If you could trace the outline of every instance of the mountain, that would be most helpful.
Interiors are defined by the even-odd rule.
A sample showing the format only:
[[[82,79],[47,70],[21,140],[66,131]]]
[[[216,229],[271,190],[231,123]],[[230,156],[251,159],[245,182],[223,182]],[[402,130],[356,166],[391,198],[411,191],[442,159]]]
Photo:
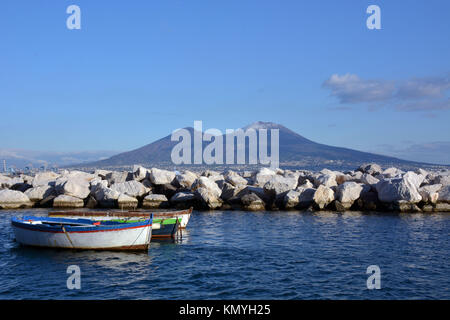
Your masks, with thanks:
[[[258,130],[259,129],[277,129],[279,130],[279,147],[280,167],[285,168],[315,168],[319,167],[338,168],[355,168],[363,163],[374,162],[386,166],[395,165],[401,167],[412,167],[423,166],[424,164],[381,155],[317,143],[306,138],[279,124],[268,122],[256,122],[243,128],[243,130],[252,129]],[[173,147],[179,143],[179,141],[171,141],[171,134],[161,139],[137,149],[115,155],[107,159],[90,163],[79,165],[84,167],[109,168],[125,167],[139,164],[150,167],[155,166],[173,168],[182,166],[173,164],[171,160],[171,154]],[[184,129],[193,137],[194,129],[189,127]],[[226,136],[222,135],[223,143],[223,149],[225,154],[225,146]],[[203,149],[212,142],[203,142]],[[270,138],[269,134],[268,143],[268,151],[271,147]],[[205,163],[202,165],[191,165],[198,167],[206,167]],[[248,142],[245,148],[248,157]],[[193,151],[193,141],[191,141],[191,146]],[[239,167],[251,167],[242,165]]]

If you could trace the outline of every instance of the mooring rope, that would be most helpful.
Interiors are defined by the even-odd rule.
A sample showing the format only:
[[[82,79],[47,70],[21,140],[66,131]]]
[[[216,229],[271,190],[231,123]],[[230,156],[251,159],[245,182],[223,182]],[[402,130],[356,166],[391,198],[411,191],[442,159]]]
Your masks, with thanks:
[[[73,249],[74,247],[74,246],[70,238],[63,225],[61,225],[63,231],[70,243],[72,247]]]
[[[133,246],[141,235],[145,228],[146,227],[142,228],[140,229],[142,229],[138,236],[136,238],[133,242],[129,247],[130,248]],[[148,239],[148,243],[150,246],[150,239]],[[149,225],[147,224],[146,226],[148,227]],[[150,233],[150,230],[149,231]]]

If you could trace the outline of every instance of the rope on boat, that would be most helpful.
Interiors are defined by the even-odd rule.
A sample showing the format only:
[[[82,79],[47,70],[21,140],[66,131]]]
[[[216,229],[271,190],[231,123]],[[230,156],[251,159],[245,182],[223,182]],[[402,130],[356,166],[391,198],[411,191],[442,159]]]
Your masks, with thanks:
[[[142,229],[139,234],[133,242],[129,247],[130,249],[133,246],[141,235],[145,228],[140,228]],[[149,246],[150,244],[151,238],[150,238],[148,233],[151,231],[151,227],[150,229],[148,224],[147,223],[147,228],[149,229],[147,234],[148,244]],[[149,218],[150,220],[150,217]]]
[[[63,225],[61,225],[63,231],[70,243],[72,247],[73,249],[74,247],[74,246],[70,238]]]

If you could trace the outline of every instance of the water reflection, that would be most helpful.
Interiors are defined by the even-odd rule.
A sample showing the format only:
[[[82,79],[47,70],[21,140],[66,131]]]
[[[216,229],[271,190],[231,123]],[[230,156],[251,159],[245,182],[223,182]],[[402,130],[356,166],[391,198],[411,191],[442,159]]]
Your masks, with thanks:
[[[10,249],[9,255],[21,261],[32,261],[39,264],[62,264],[66,265],[75,264],[90,268],[98,269],[102,269],[106,272],[129,272],[134,269],[139,270],[148,269],[152,267],[153,251],[163,252],[169,252],[175,249],[179,245],[187,243],[189,238],[189,232],[183,232],[183,237],[172,239],[164,239],[152,240],[149,251],[111,251],[81,250],[71,250],[52,248],[37,248],[28,246],[24,246],[16,243]]]
[[[46,248],[38,248],[19,245],[11,249],[11,253],[20,258],[27,259],[51,260],[53,262],[60,263],[64,263],[68,261],[76,261],[76,260],[93,262],[101,266],[104,261],[112,260],[107,265],[113,267],[120,265],[120,261],[131,262],[141,262],[148,261],[149,257],[147,251],[107,251],[85,250],[70,250]]]
[[[327,223],[336,224],[338,219],[340,218],[339,213],[334,212],[330,211],[317,211],[312,214],[316,219],[314,220],[319,223]]]

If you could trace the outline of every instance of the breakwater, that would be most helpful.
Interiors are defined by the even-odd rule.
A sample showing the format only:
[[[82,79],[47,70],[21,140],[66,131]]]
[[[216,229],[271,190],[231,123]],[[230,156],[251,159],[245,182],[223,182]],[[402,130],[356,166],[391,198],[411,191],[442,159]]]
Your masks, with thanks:
[[[198,172],[186,170],[182,172],[136,166],[130,171],[119,171],[97,170],[90,172],[63,170],[59,172],[40,172],[32,176],[22,174],[15,176],[0,175],[0,208],[7,209],[38,207],[71,208],[110,208],[131,209],[184,208],[193,207],[199,210],[246,210],[253,211],[276,210],[321,210],[344,211],[350,210],[369,211],[432,212],[443,212],[450,211],[450,170],[428,171],[421,169],[406,172],[393,167],[383,169],[378,164],[363,164],[357,169],[343,172],[326,169],[319,171],[270,169],[265,167],[255,171],[231,171],[220,172],[209,170]]]

